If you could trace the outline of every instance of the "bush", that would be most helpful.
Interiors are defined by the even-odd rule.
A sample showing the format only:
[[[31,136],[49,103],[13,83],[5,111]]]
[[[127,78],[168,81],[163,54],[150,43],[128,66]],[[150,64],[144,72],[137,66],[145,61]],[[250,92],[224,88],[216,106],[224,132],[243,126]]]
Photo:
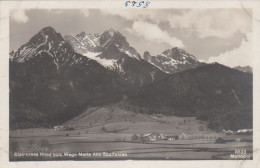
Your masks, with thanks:
[[[222,138],[217,138],[216,141],[216,143],[221,144],[223,144],[227,141]]]
[[[107,129],[103,126],[101,129],[102,132],[105,133],[107,132]]]
[[[135,142],[140,138],[135,134],[133,134],[131,138],[133,142]]]

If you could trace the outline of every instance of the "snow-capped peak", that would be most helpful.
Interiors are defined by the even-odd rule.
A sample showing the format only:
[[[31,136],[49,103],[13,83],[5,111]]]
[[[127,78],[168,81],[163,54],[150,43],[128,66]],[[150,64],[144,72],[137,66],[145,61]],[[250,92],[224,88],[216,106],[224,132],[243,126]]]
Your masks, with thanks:
[[[167,73],[173,73],[177,72],[191,68],[198,66],[201,64],[196,58],[196,57],[190,54],[182,49],[176,47],[171,49],[166,50],[160,54],[156,56],[151,56],[149,52],[145,52],[143,56],[143,59],[152,64],[156,66],[162,70]]]
[[[53,62],[56,66],[56,67],[59,72],[60,64],[61,66],[64,62],[64,61],[69,59],[74,53],[74,51],[71,46],[66,43],[59,33],[58,33],[51,27],[47,27],[42,29],[35,35],[25,44],[20,47],[16,52],[11,52],[10,55],[10,59],[15,62],[22,63],[30,60],[34,58],[36,58],[47,57],[52,58]]]
[[[107,30],[103,33],[107,33],[112,37],[113,37],[117,31],[116,32],[113,28],[110,28],[106,29]]]

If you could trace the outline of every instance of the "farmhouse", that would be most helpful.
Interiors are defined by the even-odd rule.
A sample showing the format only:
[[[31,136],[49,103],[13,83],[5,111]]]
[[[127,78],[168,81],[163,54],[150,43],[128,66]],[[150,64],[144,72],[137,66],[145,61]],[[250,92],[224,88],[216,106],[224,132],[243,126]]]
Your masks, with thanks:
[[[53,130],[57,131],[64,130],[65,127],[61,125],[57,126],[54,126]]]
[[[179,139],[179,136],[177,135],[173,135],[169,136],[166,136],[166,139],[170,141],[177,140]]]
[[[155,133],[147,133],[149,134],[144,134],[143,137],[146,141],[151,141],[149,142],[161,140],[165,139],[165,136],[163,134]]]
[[[54,126],[53,130],[58,131],[71,130],[75,129],[70,125],[66,125],[64,126],[62,125],[57,125],[59,126]]]
[[[240,130],[239,130],[235,133],[237,134],[241,134],[239,135],[247,134],[247,135],[251,134],[249,135],[253,134],[253,129],[242,129]]]
[[[241,129],[237,131],[227,130],[227,132],[224,128],[222,131],[222,133],[224,133],[228,135],[236,134],[241,135],[246,134],[244,135],[249,135],[253,134],[253,129]]]

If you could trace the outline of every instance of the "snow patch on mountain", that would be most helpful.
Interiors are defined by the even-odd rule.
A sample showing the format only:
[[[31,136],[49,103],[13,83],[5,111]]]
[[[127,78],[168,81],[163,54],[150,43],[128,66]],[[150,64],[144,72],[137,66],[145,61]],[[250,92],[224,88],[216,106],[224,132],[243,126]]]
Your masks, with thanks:
[[[45,39],[45,40],[42,44],[38,45],[36,49],[40,48],[40,47],[45,45],[47,42],[49,36],[47,35],[43,35],[45,34],[41,33],[42,35]]]
[[[167,73],[171,73],[162,69],[160,68],[162,67],[158,66],[151,61],[152,62],[148,62],[151,64],[156,67],[162,71],[163,71]]]
[[[55,64],[58,71],[59,71],[58,58],[57,60],[56,54],[54,57],[54,55],[49,52],[51,51],[47,51],[48,54],[53,57],[54,63]]]
[[[124,53],[130,57],[136,59],[140,60],[140,58],[139,58],[134,54],[133,54],[128,50],[124,50],[126,49],[119,48],[119,46],[117,46],[120,52],[121,51],[123,53]]]
[[[86,40],[84,39],[88,39],[88,41],[93,45],[91,46],[96,47],[97,46],[94,41],[89,38],[87,34],[83,39]]]
[[[134,48],[130,47],[128,43],[124,37],[118,32],[111,28],[106,30],[103,34],[87,34],[84,32],[81,33],[76,35],[71,34],[64,37],[67,42],[71,45],[76,52],[85,56],[98,62],[106,68],[110,69],[112,68],[120,71],[121,66],[118,64],[122,64],[122,60],[127,56],[134,59],[141,60],[140,55],[136,52]],[[99,55],[100,55],[105,51],[109,53],[110,54],[103,54],[101,58]],[[118,53],[113,49],[117,49],[117,50],[121,52],[122,54]],[[121,61],[117,62],[118,59],[121,59]]]
[[[87,52],[83,54],[85,56],[96,61],[102,65],[103,66],[107,68],[109,68],[113,67],[117,60],[113,59],[109,59],[101,58],[97,55],[99,55],[103,52],[95,52],[97,53],[93,52]]]

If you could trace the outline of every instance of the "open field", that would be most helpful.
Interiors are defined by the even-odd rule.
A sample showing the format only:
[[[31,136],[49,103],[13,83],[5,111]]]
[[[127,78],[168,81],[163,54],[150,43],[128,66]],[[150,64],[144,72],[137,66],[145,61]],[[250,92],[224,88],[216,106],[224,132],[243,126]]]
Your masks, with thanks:
[[[25,129],[23,130],[15,130],[10,132],[10,142],[18,142],[18,147],[15,152],[29,152],[27,153],[36,152],[61,153],[63,156],[54,158],[50,157],[36,158],[19,157],[11,158],[11,160],[34,160],[67,159],[79,160],[104,159],[213,159],[231,159],[230,155],[235,153],[235,150],[242,149],[252,156],[252,135],[231,135],[227,138],[233,139],[239,137],[241,138],[241,142],[232,142],[221,144],[216,144],[214,139],[177,140],[171,141],[167,140],[163,140],[152,142],[140,143],[131,141],[132,134],[122,133],[90,134],[83,134],[85,133],[78,134],[78,130],[70,131],[56,131],[45,129]],[[94,153],[102,153],[104,152],[120,154],[125,154],[128,155],[123,157],[109,156],[93,156]],[[64,153],[78,154],[79,152],[92,153],[92,157],[65,156]],[[43,148],[39,147],[39,142],[44,139],[48,141],[49,144],[47,148]],[[226,137],[227,135],[218,134],[218,137]],[[244,143],[243,140],[247,140]]]

